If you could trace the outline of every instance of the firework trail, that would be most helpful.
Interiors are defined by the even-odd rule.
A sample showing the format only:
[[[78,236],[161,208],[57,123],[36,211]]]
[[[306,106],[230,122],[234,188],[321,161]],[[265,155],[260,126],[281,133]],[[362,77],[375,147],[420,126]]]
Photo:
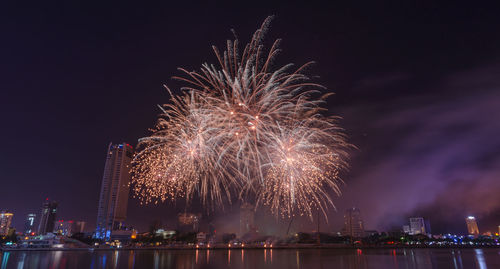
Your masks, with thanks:
[[[291,72],[292,64],[272,69],[272,63],[278,52],[279,39],[275,41],[267,53],[263,46],[263,38],[272,17],[268,17],[240,54],[238,40],[228,41],[226,50],[221,53],[215,46],[213,49],[218,60],[218,65],[204,64],[199,72],[180,69],[186,76],[173,77],[186,83],[182,95],[175,95],[167,88],[171,96],[170,104],[162,106],[162,112],[151,136],[139,139],[139,151],[133,162],[132,175],[135,195],[146,203],[182,198],[191,201],[197,194],[203,203],[211,208],[222,205],[224,201],[230,202],[235,194],[242,200],[253,199],[256,205],[267,205],[275,215],[290,216],[297,214],[311,216],[314,209],[324,211],[328,205],[334,206],[329,193],[339,194],[339,173],[346,165],[348,143],[342,130],[336,124],[336,118],[322,115],[321,106],[328,95],[319,96],[322,86],[309,82],[309,77],[302,72],[312,63],[306,64]]]

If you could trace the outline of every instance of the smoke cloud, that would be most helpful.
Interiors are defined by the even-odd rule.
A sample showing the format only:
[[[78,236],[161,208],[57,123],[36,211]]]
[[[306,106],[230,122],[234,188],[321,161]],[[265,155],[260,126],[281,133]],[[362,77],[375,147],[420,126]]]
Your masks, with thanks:
[[[359,147],[359,151],[354,153],[352,172],[344,189],[344,196],[336,201],[341,212],[331,214],[338,220],[344,208],[354,205],[360,207],[368,228],[387,229],[395,225],[402,225],[408,217],[417,215],[430,219],[435,232],[455,231],[465,232],[464,218],[468,215],[474,215],[478,218],[480,229],[494,231],[500,223],[496,223],[500,209],[500,120],[500,81],[498,81],[499,67],[495,66],[458,74],[446,78],[434,94],[427,90],[425,95],[394,99],[351,107],[343,110],[345,120],[349,125],[354,141]]]

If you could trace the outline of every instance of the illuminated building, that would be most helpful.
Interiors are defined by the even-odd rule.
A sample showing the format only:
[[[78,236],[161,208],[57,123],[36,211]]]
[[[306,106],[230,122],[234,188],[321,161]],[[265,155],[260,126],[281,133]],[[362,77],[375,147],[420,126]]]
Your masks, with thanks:
[[[66,236],[70,236],[72,235],[72,231],[73,221],[69,221],[59,220],[55,223],[54,231],[52,231],[56,234],[64,235]]]
[[[466,222],[468,233],[469,235],[478,236],[479,234],[479,232],[477,224],[475,217],[471,216],[469,216],[466,218]]]
[[[41,216],[38,230],[38,234],[42,235],[53,232],[54,228],[54,223],[55,221],[58,204],[57,202],[53,201],[49,201],[48,197],[44,203],[43,202]]]
[[[24,234],[31,234],[35,232],[34,226],[35,218],[36,218],[36,214],[28,214],[26,219],[25,224]]]
[[[0,213],[0,235],[7,235],[9,231],[10,226],[12,221],[13,215],[13,213],[12,213],[5,212],[5,211]]]
[[[417,234],[428,235],[430,232],[430,226],[428,222],[423,219],[425,218],[419,217],[414,217],[409,219],[410,225],[409,224],[410,230],[409,234],[412,235],[419,235]]]
[[[176,231],[171,230],[157,229],[155,232],[156,236],[158,237],[162,237],[164,239],[169,239],[173,238],[173,237],[176,233]],[[137,234],[136,230],[135,232],[135,236]]]
[[[240,210],[240,236],[242,236],[254,230],[255,230],[254,217],[254,207],[247,203],[245,203],[241,205]]]
[[[70,220],[66,221],[62,220],[60,220],[56,222],[54,230],[54,233],[57,234],[68,236],[70,236],[76,233],[82,233],[84,228],[85,222],[83,221],[76,221]]]
[[[198,232],[199,228],[199,224],[201,216],[200,214],[186,213],[181,213],[179,214],[178,215],[178,228],[180,231],[191,232]]]
[[[354,207],[347,210],[346,211],[344,217],[344,225],[343,234],[346,236],[350,236],[354,238],[364,237],[364,227],[360,212],[361,211],[357,208]]]
[[[112,231],[122,229],[122,225],[126,218],[129,192],[130,172],[130,164],[133,157],[133,149],[130,145],[125,143],[119,144],[114,144],[110,143],[107,152],[100,194],[98,209],[98,213],[96,225],[95,237],[102,239],[109,240],[111,236]]]

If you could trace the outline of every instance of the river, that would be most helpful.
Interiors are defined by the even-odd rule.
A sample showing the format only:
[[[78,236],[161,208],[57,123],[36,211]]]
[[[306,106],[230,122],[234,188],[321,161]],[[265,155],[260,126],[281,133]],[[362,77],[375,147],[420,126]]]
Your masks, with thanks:
[[[500,248],[474,249],[400,248],[395,249],[276,249],[188,250],[100,250],[91,251],[87,250],[63,251],[9,251],[0,253],[1,263],[1,269],[12,268],[140,268],[275,268],[302,268],[306,269],[321,268],[396,268],[400,269],[411,268],[476,268],[480,269],[491,268],[500,268]]]

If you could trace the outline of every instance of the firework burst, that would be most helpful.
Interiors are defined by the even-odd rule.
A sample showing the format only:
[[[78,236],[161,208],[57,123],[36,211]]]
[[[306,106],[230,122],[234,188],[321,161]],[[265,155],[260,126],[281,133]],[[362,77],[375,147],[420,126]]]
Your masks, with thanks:
[[[302,72],[311,62],[290,73],[291,64],[275,69],[271,68],[273,60],[279,51],[277,39],[266,54],[262,42],[271,18],[267,18],[240,54],[237,41],[227,41],[227,49],[221,53],[213,47],[219,66],[204,64],[198,73],[180,69],[186,76],[174,78],[188,83],[183,89],[183,95],[177,96],[170,91],[171,103],[162,107],[163,112],[151,136],[139,140],[141,150],[134,159],[132,173],[135,194],[145,203],[184,198],[189,201],[197,194],[205,205],[222,205],[224,200],[231,201],[231,194],[238,194],[239,199],[254,199],[257,205],[268,205],[276,215],[289,216],[296,214],[311,216],[314,209],[325,211],[326,207],[333,204],[330,195],[332,191],[339,194],[339,171],[346,167],[348,145],[342,131],[336,124],[336,118],[322,115],[321,105],[328,95],[319,96],[322,86],[309,82],[309,77]]]

